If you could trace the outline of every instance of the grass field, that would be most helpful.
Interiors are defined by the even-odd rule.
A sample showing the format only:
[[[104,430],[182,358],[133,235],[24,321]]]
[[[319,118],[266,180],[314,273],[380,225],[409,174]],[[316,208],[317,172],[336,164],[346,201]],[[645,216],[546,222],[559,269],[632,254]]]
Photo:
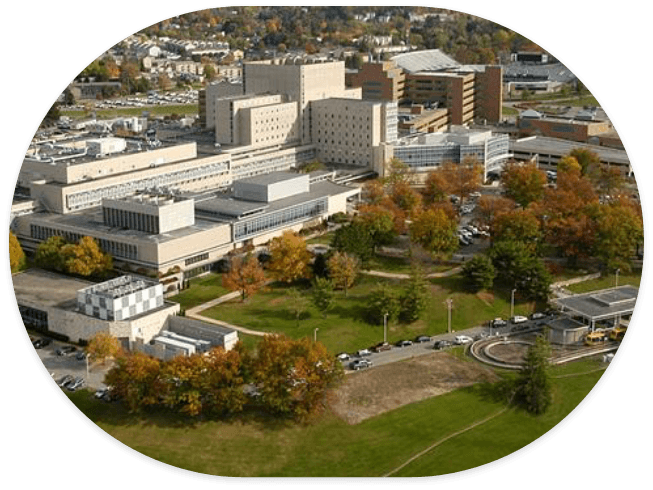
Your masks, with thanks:
[[[193,423],[176,415],[158,412],[140,416],[128,413],[121,405],[98,402],[85,390],[68,395],[81,411],[113,437],[145,455],[174,466],[202,473],[230,476],[380,476],[391,472],[421,451],[461,430],[502,410],[504,405],[492,400],[491,389],[488,385],[477,385],[414,403],[369,419],[357,425],[349,425],[330,413],[312,425],[304,426],[269,418],[262,414],[249,413],[224,421],[198,421]],[[537,418],[519,410],[511,409],[489,421],[449,439],[398,471],[395,476],[422,476],[443,474],[460,471],[493,461],[519,449],[546,433],[574,409],[598,381],[603,371],[597,360],[588,360],[553,369],[553,373],[577,374],[577,376],[553,379],[554,402],[549,412]]]
[[[174,296],[170,297],[169,300],[180,303],[182,309],[186,310],[221,296],[230,292],[221,286],[221,274],[211,273],[201,277],[190,280],[191,287]]]
[[[309,297],[307,310],[298,325],[291,311],[286,285],[275,283],[266,290],[252,297],[245,303],[235,300],[204,311],[203,315],[259,331],[284,333],[293,338],[313,337],[315,328],[319,328],[317,336],[332,352],[353,351],[370,346],[383,340],[383,325],[372,325],[365,320],[365,311],[370,293],[378,283],[384,282],[400,292],[403,282],[360,275],[355,286],[349,290],[347,298],[342,291],[337,291],[335,305],[328,313],[326,320],[312,304]],[[425,312],[420,320],[411,324],[391,323],[388,328],[388,338],[390,342],[423,334],[433,335],[447,331],[447,310],[444,302],[448,298],[453,298],[452,330],[461,330],[482,324],[498,316],[507,317],[510,312],[510,291],[501,291],[493,295],[480,295],[464,292],[463,281],[460,275],[447,278],[433,279],[429,281],[430,298]],[[515,314],[530,313],[534,304],[517,302],[515,306]]]
[[[193,115],[198,113],[198,108],[197,104],[180,104],[176,105],[169,105],[138,107],[133,107],[109,109],[99,109],[95,111],[98,119],[108,119],[123,116],[141,116],[144,112],[148,112],[152,115],[170,115],[174,114],[181,115]],[[61,115],[69,117],[73,119],[81,119],[89,116],[91,113],[84,111],[71,111],[61,110]]]
[[[566,288],[575,293],[581,293],[601,289],[609,288],[615,286],[616,277],[613,273],[600,278],[571,285]],[[641,279],[641,271],[636,273],[626,274],[619,274],[618,285],[631,285],[639,287]]]

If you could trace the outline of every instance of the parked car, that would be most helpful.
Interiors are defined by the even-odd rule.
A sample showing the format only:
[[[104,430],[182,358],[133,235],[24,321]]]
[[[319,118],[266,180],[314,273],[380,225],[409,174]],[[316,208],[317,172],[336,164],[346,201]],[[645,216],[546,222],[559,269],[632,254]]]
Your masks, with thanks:
[[[37,339],[33,342],[33,346],[37,349],[40,349],[45,347],[50,344],[51,344],[51,340],[47,338],[39,338],[41,339]]]
[[[467,344],[473,342],[473,340],[470,336],[461,335],[455,337],[454,342],[457,345],[462,345]]]
[[[72,382],[68,383],[65,387],[70,391],[75,391],[80,388],[85,384],[84,379],[81,377],[76,377]]]
[[[56,354],[59,356],[67,356],[77,351],[77,348],[73,346],[64,346],[56,350]]]
[[[507,324],[507,322],[501,318],[499,317],[492,320],[492,327],[497,327],[506,326]]]
[[[361,349],[357,351],[357,356],[361,357],[365,356],[369,356],[373,353],[368,349]]]
[[[391,350],[392,346],[388,343],[387,342],[383,342],[378,344],[373,347],[372,348],[373,351],[378,353],[384,351]]]
[[[524,323],[528,321],[528,318],[524,316],[516,315],[518,316],[513,316],[511,319],[511,323],[516,324]]]
[[[372,361],[365,359],[359,359],[352,361],[349,366],[351,370],[358,370],[372,366]]]
[[[533,320],[537,320],[546,318],[547,315],[545,313],[541,312],[535,312],[530,315],[530,319]]]
[[[342,361],[346,361],[350,359],[350,355],[348,353],[344,352],[337,354],[336,357],[337,359]]]
[[[412,345],[412,341],[408,340],[400,340],[394,345],[397,345],[399,347],[404,347]]]
[[[434,343],[434,350],[440,350],[451,346],[451,342],[449,341],[443,340],[439,340]]]
[[[80,361],[82,361],[86,359],[86,353],[83,351],[79,351],[75,356],[76,359]]]
[[[419,343],[430,342],[431,338],[430,336],[420,335],[422,336],[417,336],[414,341],[414,342]]]
[[[66,375],[62,377],[57,384],[61,387],[64,387],[69,383],[73,381],[74,381],[74,377],[71,375]]]

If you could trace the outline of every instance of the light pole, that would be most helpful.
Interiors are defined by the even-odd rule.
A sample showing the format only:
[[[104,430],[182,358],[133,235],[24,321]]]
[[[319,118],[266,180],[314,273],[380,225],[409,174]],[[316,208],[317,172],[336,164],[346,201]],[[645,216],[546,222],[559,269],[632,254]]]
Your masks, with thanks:
[[[620,269],[618,267],[615,272],[616,273],[615,280],[615,287],[617,287],[618,286],[618,282]]]
[[[387,321],[388,313],[385,313],[384,316],[384,343],[388,342],[387,341]]]
[[[319,329],[319,327],[316,327],[314,330],[314,342],[317,342],[317,333]]]
[[[451,315],[452,303],[452,299],[447,299],[446,301],[448,309],[448,333],[451,333]]]
[[[514,315],[514,297],[516,290],[517,289],[513,289],[511,293],[511,304],[510,317],[512,318]]]

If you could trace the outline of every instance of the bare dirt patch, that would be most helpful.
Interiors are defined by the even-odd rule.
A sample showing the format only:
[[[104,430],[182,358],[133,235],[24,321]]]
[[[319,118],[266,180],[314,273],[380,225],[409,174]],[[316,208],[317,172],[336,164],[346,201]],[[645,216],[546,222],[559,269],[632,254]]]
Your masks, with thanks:
[[[494,300],[494,294],[486,292],[478,292],[476,295],[479,299],[490,306],[493,304]]]
[[[416,401],[446,393],[455,389],[483,381],[494,381],[498,378],[491,370],[477,363],[463,361],[445,352],[440,352],[382,366],[346,376],[343,385],[335,391],[331,404],[334,412],[350,424],[356,424],[368,418]]]

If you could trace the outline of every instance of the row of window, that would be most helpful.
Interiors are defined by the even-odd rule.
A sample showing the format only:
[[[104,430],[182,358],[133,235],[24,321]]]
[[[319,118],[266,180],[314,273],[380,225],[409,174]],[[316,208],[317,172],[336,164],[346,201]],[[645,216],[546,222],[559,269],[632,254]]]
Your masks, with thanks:
[[[289,208],[254,218],[248,221],[236,223],[233,228],[234,232],[234,240],[237,241],[245,239],[279,227],[286,224],[300,221],[305,219],[323,214],[328,209],[328,197],[305,203]]]
[[[202,178],[213,177],[225,174],[229,171],[228,163],[213,163],[205,166],[190,169],[186,169],[157,176],[123,183],[105,187],[89,191],[78,192],[73,194],[69,194],[66,198],[67,207],[70,209],[80,209],[89,207],[100,204],[103,198],[120,198],[148,188],[166,187],[180,184],[193,182]]]
[[[104,207],[103,210],[104,221],[106,225],[110,226],[142,231],[154,234],[159,234],[159,218],[153,215],[112,208]]]
[[[188,266],[198,262],[208,260],[209,256],[209,253],[204,253],[189,258],[185,260],[185,266]]]
[[[30,236],[40,241],[44,241],[53,236],[60,236],[70,242],[76,242],[84,236],[83,234],[48,227],[34,224],[30,224]],[[101,249],[114,257],[126,258],[131,259],[136,259],[138,250],[136,245],[129,244],[103,239],[96,239]]]

